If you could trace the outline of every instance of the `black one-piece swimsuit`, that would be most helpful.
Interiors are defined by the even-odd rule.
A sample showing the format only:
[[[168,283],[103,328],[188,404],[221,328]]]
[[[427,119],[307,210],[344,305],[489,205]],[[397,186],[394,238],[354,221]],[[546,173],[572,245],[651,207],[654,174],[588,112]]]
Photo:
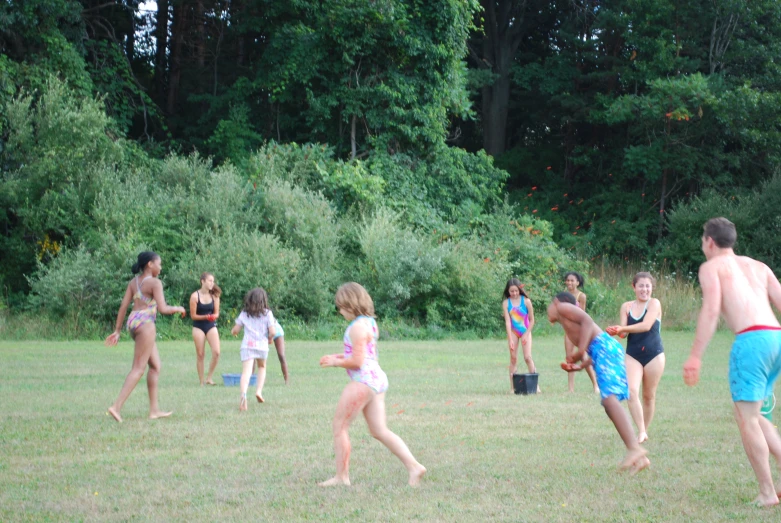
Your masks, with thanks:
[[[626,353],[644,366],[651,362],[655,357],[664,352],[660,332],[660,321],[657,319],[649,331],[640,333],[630,333],[627,338],[627,346]],[[631,307],[627,314],[627,326],[642,323],[648,310],[644,310],[643,315],[637,320],[631,315]]]
[[[199,292],[197,292],[198,302],[196,308],[196,314],[201,315],[214,314],[214,301],[207,304],[201,303]],[[216,322],[205,320],[193,320],[193,327],[202,330],[206,334],[210,330],[216,326]]]

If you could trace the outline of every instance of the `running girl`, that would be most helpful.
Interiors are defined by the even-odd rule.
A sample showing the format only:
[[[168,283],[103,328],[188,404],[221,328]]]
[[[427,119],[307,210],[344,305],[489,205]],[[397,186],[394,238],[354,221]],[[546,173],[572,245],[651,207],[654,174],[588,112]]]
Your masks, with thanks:
[[[502,306],[510,355],[510,364],[509,368],[511,391],[513,391],[513,376],[517,370],[517,358],[519,341],[523,348],[523,356],[529,373],[536,373],[536,368],[532,359],[532,329],[534,325],[534,313],[532,303],[523,290],[522,285],[518,279],[512,277],[507,283],[503,293],[504,300]]]
[[[154,252],[146,251],[139,254],[137,261],[132,267],[132,273],[138,275],[129,282],[117,316],[115,331],[106,338],[105,346],[115,346],[119,339],[122,326],[128,306],[133,302],[133,308],[128,318],[127,327],[130,334],[135,343],[133,365],[114,404],[107,411],[118,422],[122,422],[121,408],[143,375],[148,365],[147,382],[150,405],[149,418],[154,419],[170,416],[172,412],[160,411],[158,404],[158,381],[161,364],[156,341],[156,316],[158,311],[162,314],[181,314],[183,318],[186,310],[180,306],[170,306],[166,304],[161,281],[157,277],[162,270],[161,258]]]
[[[211,273],[205,272],[200,277],[201,288],[190,295],[190,316],[193,321],[192,327],[192,334],[195,345],[197,361],[196,363],[200,384],[215,385],[212,378],[220,356],[220,341],[218,331],[216,327],[216,320],[219,316],[221,288],[215,284],[214,277]],[[204,382],[205,343],[208,341],[211,351],[211,360],[208,373]]]
[[[607,327],[606,332],[611,335],[628,336],[626,350],[626,362],[627,378],[630,392],[629,409],[639,433],[637,442],[642,443],[648,440],[647,432],[654,415],[656,391],[664,370],[665,358],[660,333],[662,310],[660,300],[651,297],[655,281],[649,272],[639,272],[634,276],[632,284],[637,299],[622,304],[620,312],[620,325]],[[642,384],[642,405],[639,398],[640,384]]]
[[[583,276],[576,272],[572,271],[565,274],[565,282],[566,290],[576,298],[576,305],[584,312],[586,308],[587,296],[582,291],[584,280]],[[565,358],[576,352],[576,347],[572,341],[565,335],[564,341],[565,347]],[[594,393],[599,393],[599,389],[597,383],[594,371],[591,367],[587,367],[586,370],[592,382]],[[574,387],[575,373],[568,373],[568,388],[569,392],[574,392]]]
[[[388,378],[379,366],[377,345],[378,329],[374,316],[374,306],[371,297],[361,285],[351,282],[341,286],[336,293],[335,302],[340,314],[350,323],[344,334],[344,354],[324,355],[320,361],[321,367],[344,367],[351,380],[342,392],[333,421],[333,434],[336,459],[336,476],[319,484],[320,486],[349,485],[349,463],[351,447],[348,432],[349,426],[358,413],[362,411],[373,437],[382,443],[403,462],[409,474],[408,484],[415,487],[427,470],[417,462],[402,439],[386,427],[385,393],[388,388]]]
[[[265,401],[262,395],[266,374],[266,361],[268,356],[269,346],[273,339],[275,333],[274,328],[275,320],[272,312],[268,307],[268,298],[265,290],[261,288],[255,288],[248,292],[244,300],[243,309],[236,321],[231,333],[235,337],[244,327],[244,334],[240,351],[242,363],[242,374],[240,380],[241,393],[239,411],[246,411],[248,407],[246,394],[255,362],[258,366],[256,399],[260,404]]]

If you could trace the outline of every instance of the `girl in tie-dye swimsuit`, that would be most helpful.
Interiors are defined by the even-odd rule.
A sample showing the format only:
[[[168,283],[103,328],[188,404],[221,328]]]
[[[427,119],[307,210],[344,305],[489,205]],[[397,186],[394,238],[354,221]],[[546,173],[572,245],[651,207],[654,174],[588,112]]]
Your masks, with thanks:
[[[406,466],[409,476],[408,483],[415,487],[427,470],[417,462],[402,439],[387,428],[385,409],[385,393],[388,388],[388,378],[379,366],[377,348],[378,330],[374,315],[373,301],[365,289],[359,284],[352,282],[342,285],[337,291],[335,301],[340,314],[350,322],[344,336],[344,353],[323,356],[320,361],[321,367],[342,367],[346,369],[351,381],[345,388],[339,401],[332,425],[336,460],[336,476],[319,484],[323,486],[350,485],[349,474],[350,444],[348,432],[349,425],[359,412],[363,412],[372,436],[384,444]]]
[[[532,303],[523,290],[523,286],[518,279],[513,278],[508,281],[503,294],[504,300],[502,305],[510,356],[509,374],[512,390],[513,376],[517,370],[517,362],[518,344],[522,344],[524,360],[530,373],[537,373],[531,354],[532,348],[532,338],[531,333],[534,323],[534,313]],[[517,300],[517,304],[512,303]]]
[[[157,279],[162,267],[160,258],[155,252],[147,251],[138,254],[138,261],[132,266],[132,272],[138,275],[129,282],[117,316],[115,331],[106,338],[105,345],[112,346],[117,344],[127,309],[132,303],[141,308],[131,311],[127,321],[127,327],[134,342],[134,356],[132,369],[127,376],[121,391],[115,403],[108,409],[108,413],[118,422],[123,422],[119,411],[147,369],[147,381],[150,404],[150,420],[168,416],[171,412],[164,412],[159,409],[157,388],[160,366],[160,359],[156,344],[156,332],[155,323],[157,312],[164,314],[185,314],[185,308],[166,305],[162,289],[162,283]],[[146,291],[142,290],[146,281]]]
[[[157,313],[157,303],[153,297],[146,297],[141,291],[141,284],[147,279],[152,277],[151,275],[146,277],[139,282],[138,275],[134,278],[136,285],[136,292],[133,296],[133,299],[146,304],[145,308],[138,310],[133,310],[128,317],[127,324],[127,328],[132,337],[135,337],[135,333],[138,328],[145,324],[155,322]]]

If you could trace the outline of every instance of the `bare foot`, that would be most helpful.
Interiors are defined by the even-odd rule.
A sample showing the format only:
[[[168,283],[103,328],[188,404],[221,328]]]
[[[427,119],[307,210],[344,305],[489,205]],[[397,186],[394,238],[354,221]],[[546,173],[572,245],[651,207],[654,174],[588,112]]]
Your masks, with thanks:
[[[649,440],[647,433],[645,432],[641,432],[639,435],[637,440],[639,444],[641,444]]]
[[[640,447],[635,448],[637,449],[632,449],[628,450],[626,456],[619,465],[619,469],[623,471],[627,470],[634,466],[635,463],[646,455],[647,451]]]
[[[633,464],[629,471],[630,475],[634,476],[641,471],[650,466],[650,461],[647,457],[643,456]]]
[[[148,418],[152,420],[162,418],[168,417],[172,415],[172,411],[167,412],[157,411],[153,413],[151,411]]]
[[[776,495],[766,498],[760,495],[751,503],[760,508],[766,508],[774,506],[779,505],[779,497]]]
[[[255,396],[258,403],[264,403],[265,400],[264,399],[262,396],[262,394],[258,392]]]
[[[418,463],[416,467],[411,471],[410,471],[408,484],[413,487],[417,487],[419,485],[421,478],[426,474],[427,470],[424,466]]]
[[[205,384],[210,386],[214,386],[217,384],[212,380],[210,379],[205,382]]]
[[[109,408],[108,409],[107,411],[117,422],[122,423],[122,419],[118,411],[115,410],[113,406]]]
[[[339,485],[350,486],[351,484],[349,479],[343,479],[336,477],[330,479],[317,484],[322,487],[339,486]]]
[[[248,406],[247,405],[247,399],[245,394],[244,396],[242,396],[240,400],[239,411],[247,411]]]

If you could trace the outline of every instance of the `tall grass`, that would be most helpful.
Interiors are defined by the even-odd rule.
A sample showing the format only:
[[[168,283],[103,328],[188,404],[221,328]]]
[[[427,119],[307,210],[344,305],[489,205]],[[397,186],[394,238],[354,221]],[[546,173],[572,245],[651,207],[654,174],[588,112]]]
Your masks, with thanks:
[[[679,274],[664,265],[656,267],[649,263],[635,262],[621,264],[604,262],[592,264],[590,272],[586,276],[585,292],[588,296],[587,311],[600,326],[605,326],[617,323],[621,304],[635,298],[631,283],[633,276],[641,270],[649,272],[658,280],[652,294],[662,302],[664,329],[689,330],[695,327],[702,294],[692,274]],[[86,319],[75,326],[64,318],[55,316],[45,311],[14,313],[0,305],[0,338],[15,340],[43,339],[54,340],[85,339],[101,339],[113,330],[113,324]],[[401,319],[383,319],[383,339],[420,340],[500,338],[505,336],[499,300],[501,289],[497,289],[496,314],[495,323],[479,331],[465,328],[445,328],[417,321]],[[306,322],[299,318],[281,319],[288,339],[333,340],[342,337],[344,327],[340,317],[335,314],[331,317]],[[189,319],[159,317],[158,322],[158,335],[161,340],[185,340],[191,337],[191,325]],[[559,330],[549,327],[544,309],[536,311],[535,333],[545,335]],[[231,325],[225,320],[219,326],[226,337]]]
[[[665,264],[655,265],[649,262],[630,262],[622,264],[604,262],[592,265],[586,287],[586,292],[589,300],[587,310],[599,325],[615,324],[618,320],[621,304],[635,298],[632,286],[632,280],[635,274],[642,271],[649,272],[656,280],[656,285],[653,290],[653,297],[659,299],[662,305],[664,328],[678,330],[694,329],[701,302],[701,292],[695,281],[695,275],[691,273],[683,274],[677,273]]]

